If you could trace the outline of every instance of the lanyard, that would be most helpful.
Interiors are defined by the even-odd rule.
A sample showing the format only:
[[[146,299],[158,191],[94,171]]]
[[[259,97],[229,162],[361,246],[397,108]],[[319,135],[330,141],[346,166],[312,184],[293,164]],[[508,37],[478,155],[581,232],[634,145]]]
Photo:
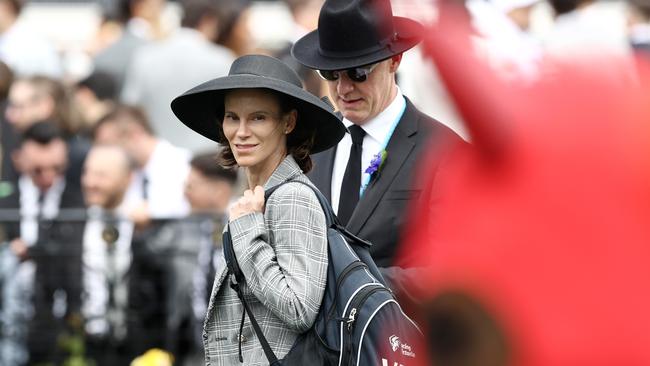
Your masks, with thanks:
[[[395,130],[397,125],[401,119],[405,111],[406,107],[406,101],[403,105],[401,110],[397,117],[393,122],[390,130],[386,137],[381,150],[377,153],[380,154],[387,149],[386,148]],[[370,182],[372,175],[365,172],[366,167],[363,174],[362,183],[360,190],[360,197],[362,196]],[[386,155],[386,159],[389,157]],[[374,172],[377,173],[379,172]]]

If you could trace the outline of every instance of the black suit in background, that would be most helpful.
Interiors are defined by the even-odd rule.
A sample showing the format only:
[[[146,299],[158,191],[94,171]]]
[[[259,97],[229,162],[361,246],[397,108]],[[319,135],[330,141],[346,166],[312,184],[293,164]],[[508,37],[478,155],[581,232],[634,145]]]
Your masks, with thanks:
[[[72,319],[79,316],[81,301],[81,255],[84,221],[81,216],[74,220],[70,220],[69,210],[74,210],[78,213],[83,214],[83,199],[77,185],[66,185],[60,200],[60,213],[57,218],[50,220],[42,220],[38,226],[38,240],[28,251],[28,259],[32,260],[36,267],[32,301],[34,313],[29,325],[28,338],[28,346],[31,364],[42,362],[60,361],[64,356],[63,351],[57,343],[57,339],[64,330],[69,329]],[[17,187],[11,195],[0,199],[0,208],[14,210],[19,213],[21,191]],[[2,223],[7,241],[21,237],[20,221]],[[53,312],[53,306],[55,302],[55,292],[59,298],[58,304],[65,304],[65,313],[58,319]]]
[[[463,143],[459,136],[447,127],[417,110],[413,104],[406,97],[406,109],[386,147],[387,155],[385,163],[381,170],[371,181],[356,207],[347,226],[348,230],[362,238],[369,240],[373,245],[370,249],[370,253],[393,289],[399,292],[403,280],[402,273],[398,268],[388,268],[395,265],[395,256],[407,216],[407,209],[413,200],[417,200],[425,189],[425,183],[417,179],[417,171],[420,158],[431,149],[447,146],[452,146]],[[336,147],[321,153],[313,155],[314,168],[308,176],[327,198],[331,201],[331,181]],[[444,156],[444,150],[439,154]],[[436,169],[430,166],[426,169]]]
[[[13,126],[7,120],[4,116],[7,104],[5,101],[0,104],[0,140],[1,158],[0,177],[2,181],[6,181],[15,184],[18,179],[18,174],[14,166],[12,159],[12,153],[16,148],[18,144],[19,135]]]

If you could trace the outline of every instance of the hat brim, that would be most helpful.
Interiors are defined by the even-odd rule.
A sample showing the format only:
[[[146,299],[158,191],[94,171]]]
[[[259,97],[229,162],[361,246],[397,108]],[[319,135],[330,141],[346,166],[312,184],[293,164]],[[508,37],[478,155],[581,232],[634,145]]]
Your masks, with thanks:
[[[397,39],[385,47],[368,54],[347,56],[341,55],[335,57],[331,57],[324,55],[320,52],[320,46],[318,30],[312,31],[296,42],[291,51],[293,57],[306,67],[319,70],[342,70],[372,64],[384,60],[408,50],[418,44],[422,38],[423,26],[419,23],[410,19],[401,17],[393,17],[393,21],[395,32],[398,36]]]
[[[310,93],[292,84],[275,79],[246,74],[238,74],[214,79],[204,83],[186,92],[172,101],[171,108],[178,119],[188,127],[203,136],[222,144],[228,144],[220,136],[219,131],[224,113],[224,97],[227,92],[236,89],[268,89],[291,97],[294,101],[298,116],[298,123],[304,124],[315,131],[316,138],[310,153],[320,152],[336,145],[344,136],[346,129],[340,119],[334,112],[332,107]]]

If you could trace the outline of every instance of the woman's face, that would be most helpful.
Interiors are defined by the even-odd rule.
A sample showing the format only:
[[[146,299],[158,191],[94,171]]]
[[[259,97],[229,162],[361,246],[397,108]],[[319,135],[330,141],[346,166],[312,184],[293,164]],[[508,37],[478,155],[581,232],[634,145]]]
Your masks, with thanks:
[[[277,97],[269,91],[258,89],[238,89],[228,93],[225,98],[225,110],[223,122],[223,131],[236,160],[239,166],[258,171],[271,171],[275,169],[287,154],[286,137],[295,127],[296,117],[295,111],[282,115]]]

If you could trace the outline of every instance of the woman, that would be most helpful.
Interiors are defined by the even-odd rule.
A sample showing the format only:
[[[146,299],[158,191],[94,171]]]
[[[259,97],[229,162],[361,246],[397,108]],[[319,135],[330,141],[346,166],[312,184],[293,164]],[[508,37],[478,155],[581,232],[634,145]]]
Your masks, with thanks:
[[[249,188],[230,210],[229,227],[236,257],[247,282],[243,286],[246,298],[275,354],[281,358],[288,352],[297,336],[311,327],[318,312],[326,283],[327,261],[327,245],[325,216],[313,191],[301,183],[284,184],[264,202],[264,190],[289,180],[309,181],[304,174],[312,168],[309,155],[336,145],[345,132],[345,128],[329,106],[303,89],[299,78],[290,68],[278,60],[267,56],[249,55],[237,59],[232,65],[229,75],[200,85],[172,101],[172,110],[182,122],[200,134],[225,145],[220,157],[223,165],[244,167]],[[216,275],[204,328],[204,341],[207,365],[240,365],[240,357],[245,365],[269,364],[247,318],[240,335],[243,308],[235,292],[228,284],[227,271],[223,270]]]

